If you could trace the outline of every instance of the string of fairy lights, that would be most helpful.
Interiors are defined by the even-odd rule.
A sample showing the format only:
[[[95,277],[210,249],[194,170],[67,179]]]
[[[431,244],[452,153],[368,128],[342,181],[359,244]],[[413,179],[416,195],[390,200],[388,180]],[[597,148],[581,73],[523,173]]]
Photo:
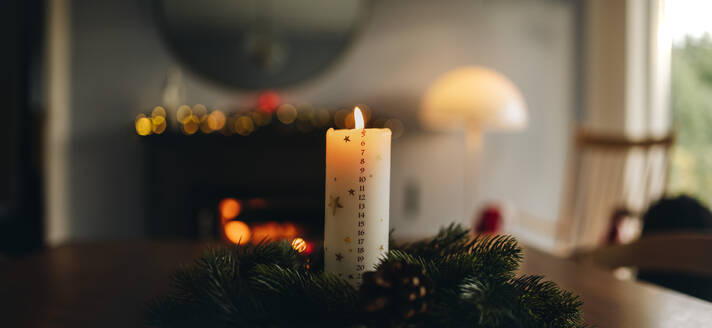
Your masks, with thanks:
[[[339,129],[354,128],[353,108],[334,109],[316,108],[309,104],[298,104],[280,103],[278,96],[272,92],[263,92],[258,98],[258,105],[248,110],[229,112],[217,107],[209,108],[202,104],[190,105],[186,104],[175,107],[156,106],[148,113],[137,114],[134,123],[136,134],[143,137],[155,136],[170,133],[181,133],[186,136],[218,134],[228,136],[249,136],[258,130],[276,124],[295,127],[298,132],[307,133],[317,129],[323,130],[330,127]],[[299,252],[309,253],[313,247],[312,243],[299,236],[300,228],[289,222],[259,222],[249,223],[239,219],[243,201],[232,198],[224,198],[219,202],[218,209],[224,239],[234,244],[254,243],[264,239],[285,239],[290,241],[293,248]],[[404,134],[404,124],[398,119],[375,118],[368,105],[358,104],[362,111],[367,127],[388,128],[392,129],[392,138],[396,139]],[[250,208],[267,207],[266,201],[261,199],[251,199],[244,204]]]
[[[353,128],[353,114],[352,109],[341,109],[337,110],[317,109],[308,104],[299,104],[295,105],[286,103],[272,106],[262,106],[249,110],[230,113],[218,108],[208,109],[204,104],[186,105],[181,105],[174,112],[175,121],[169,122],[168,112],[163,106],[156,106],[148,115],[143,113],[136,116],[134,123],[137,135],[142,136],[160,135],[172,128],[187,136],[202,134],[220,134],[228,136],[249,136],[259,129],[273,124],[294,125],[299,132],[307,133],[315,129],[325,129],[330,127],[341,128]],[[363,110],[364,117],[369,127],[384,128],[391,128],[394,139],[400,137],[404,131],[404,125],[400,120],[396,119],[373,118],[371,110],[366,106],[359,105]]]

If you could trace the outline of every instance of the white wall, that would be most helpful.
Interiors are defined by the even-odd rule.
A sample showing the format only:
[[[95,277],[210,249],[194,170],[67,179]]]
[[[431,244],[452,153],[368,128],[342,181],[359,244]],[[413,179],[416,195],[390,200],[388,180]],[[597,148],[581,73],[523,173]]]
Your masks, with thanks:
[[[570,131],[574,114],[575,75],[574,60],[574,9],[571,4],[552,1],[521,1],[489,2],[484,7],[473,1],[425,3],[407,13],[411,15],[402,28],[428,42],[402,44],[396,40],[398,32],[384,33],[379,38],[393,37],[390,42],[411,48],[405,53],[416,54],[392,69],[403,75],[413,75],[412,79],[403,78],[392,82],[400,87],[409,86],[407,93],[417,100],[431,80],[443,72],[462,65],[483,65],[504,73],[520,88],[528,105],[530,122],[527,131],[515,134],[485,134],[483,149],[476,156],[475,163],[467,162],[463,153],[465,147],[463,135],[439,136],[412,136],[394,142],[392,185],[392,222],[402,236],[413,237],[431,234],[441,225],[454,221],[472,224],[473,218],[484,203],[492,201],[504,202],[532,216],[551,221],[557,219]],[[417,215],[406,215],[402,207],[405,184],[421,180],[422,211]],[[463,199],[466,177],[472,178],[473,199]],[[465,169],[475,171],[466,174]]]
[[[572,4],[562,1],[374,1],[373,14],[363,34],[345,57],[330,71],[312,81],[285,91],[283,99],[289,102],[308,101],[320,106],[338,106],[366,102],[379,111],[392,110],[393,115],[415,117],[421,94],[431,81],[441,73],[461,65],[484,65],[504,73],[520,88],[530,109],[530,129],[520,134],[486,136],[476,179],[474,204],[491,199],[507,200],[540,217],[553,219],[557,216],[569,128],[573,116],[574,92],[574,29]],[[166,71],[177,64],[165,50],[153,25],[147,2],[73,0],[72,5],[72,53],[70,190],[69,239],[136,236],[143,233],[141,152],[132,125],[133,117],[161,103],[161,89]],[[435,135],[410,133],[393,142],[392,224],[405,235],[415,236],[431,232],[439,225],[453,220],[470,221],[463,218],[462,182],[464,169],[462,162],[463,139],[461,135]],[[188,74],[185,80],[187,102],[217,106],[252,101],[252,94],[226,89]],[[421,211],[406,220],[402,205],[404,182],[417,180],[422,194]]]

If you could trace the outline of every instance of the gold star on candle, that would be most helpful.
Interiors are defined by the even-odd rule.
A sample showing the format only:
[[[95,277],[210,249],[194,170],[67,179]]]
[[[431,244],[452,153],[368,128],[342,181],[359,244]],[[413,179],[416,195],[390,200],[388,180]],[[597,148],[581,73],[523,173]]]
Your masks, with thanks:
[[[336,260],[336,261],[341,262],[343,259],[344,258],[342,254],[341,253],[337,253],[335,254]]]
[[[384,246],[382,245],[380,245],[379,248],[380,251],[383,251],[384,250]]]
[[[344,239],[345,243],[350,243],[351,240],[350,237],[347,237]]]
[[[382,158],[380,154],[376,156],[377,161],[378,160],[382,160]]]
[[[350,142],[350,137],[349,136],[345,136],[344,138],[344,142]]]
[[[330,207],[333,209],[332,215],[335,215],[337,208],[343,208],[343,207],[340,203],[340,197],[338,196],[336,197],[330,196],[330,201],[328,205]]]
[[[353,189],[351,189],[348,191],[351,196],[354,196],[355,194],[355,190]]]

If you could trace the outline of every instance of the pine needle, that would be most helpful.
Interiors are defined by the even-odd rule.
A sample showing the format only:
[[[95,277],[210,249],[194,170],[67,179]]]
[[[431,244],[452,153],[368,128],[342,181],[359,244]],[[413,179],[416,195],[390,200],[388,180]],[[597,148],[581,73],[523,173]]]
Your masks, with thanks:
[[[223,247],[208,250],[191,265],[180,269],[172,276],[172,291],[164,297],[149,303],[147,323],[154,327],[366,327],[365,317],[360,310],[358,292],[346,281],[333,274],[321,271],[319,263],[312,263],[312,270],[306,269],[306,257],[297,253],[286,242],[264,242],[256,245]],[[582,303],[578,297],[539,276],[526,276],[516,277],[515,273],[522,258],[522,253],[515,239],[509,236],[478,237],[471,240],[468,230],[459,225],[451,224],[429,240],[393,247],[381,264],[396,261],[421,264],[425,269],[425,276],[432,281],[435,288],[428,312],[405,323],[409,327],[585,327],[581,311]]]

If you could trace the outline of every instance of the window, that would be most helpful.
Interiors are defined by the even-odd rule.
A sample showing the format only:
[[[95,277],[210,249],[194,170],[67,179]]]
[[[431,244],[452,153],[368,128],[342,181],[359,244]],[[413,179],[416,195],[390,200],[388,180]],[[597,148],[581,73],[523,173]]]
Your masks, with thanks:
[[[668,187],[669,193],[674,194],[686,193],[696,197],[708,205],[712,205],[712,20],[708,17],[712,9],[712,1],[674,0],[666,3],[673,42],[671,84],[671,103],[676,141],[671,154]]]

